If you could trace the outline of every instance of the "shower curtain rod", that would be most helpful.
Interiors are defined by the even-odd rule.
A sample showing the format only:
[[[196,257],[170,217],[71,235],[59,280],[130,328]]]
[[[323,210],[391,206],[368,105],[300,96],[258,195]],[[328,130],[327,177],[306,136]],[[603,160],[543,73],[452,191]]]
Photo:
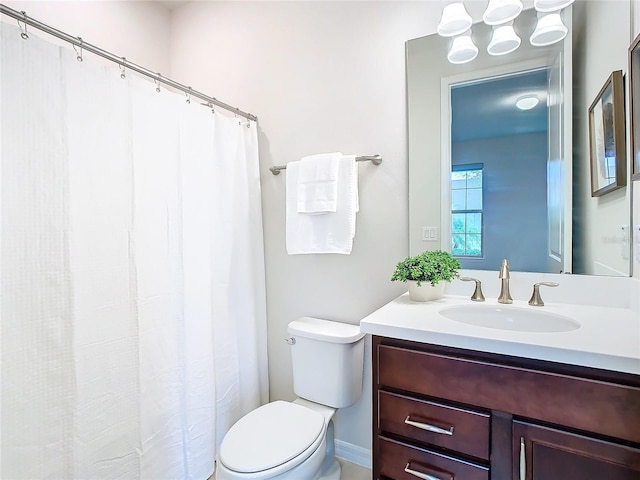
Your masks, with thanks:
[[[20,12],[4,5],[0,3],[0,13],[4,14],[17,20],[20,27],[22,28],[21,22],[25,24],[22,34],[23,39],[29,38],[25,27],[28,25],[67,42],[75,46],[80,48],[79,58],[82,58],[82,50],[88,51],[101,57],[118,64],[124,69],[130,70],[151,78],[157,83],[161,83],[177,90],[184,92],[189,96],[198,98],[205,101],[211,107],[216,106],[232,112],[249,120],[258,121],[256,116],[238,109],[196,90],[170,79],[163,77],[160,73],[156,73],[129,61],[124,57],[119,57],[109,52],[84,41],[81,37],[74,37],[28,16],[24,11]]]

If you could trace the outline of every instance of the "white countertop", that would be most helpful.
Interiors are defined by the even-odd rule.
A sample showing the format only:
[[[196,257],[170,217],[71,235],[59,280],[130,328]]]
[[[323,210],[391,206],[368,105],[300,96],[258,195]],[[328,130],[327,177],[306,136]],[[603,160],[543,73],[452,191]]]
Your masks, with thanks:
[[[551,333],[510,331],[471,325],[448,319],[438,313],[441,308],[457,305],[493,305],[507,308],[511,306],[498,304],[494,298],[481,303],[472,302],[468,296],[447,295],[441,300],[422,303],[409,301],[408,294],[403,294],[366,317],[359,323],[363,333],[432,344],[557,362],[631,373],[640,375],[640,320],[637,312],[630,309],[575,304],[545,303],[545,307],[531,307],[524,301],[514,301],[513,307],[533,309],[566,316],[578,321],[581,326],[577,330]]]

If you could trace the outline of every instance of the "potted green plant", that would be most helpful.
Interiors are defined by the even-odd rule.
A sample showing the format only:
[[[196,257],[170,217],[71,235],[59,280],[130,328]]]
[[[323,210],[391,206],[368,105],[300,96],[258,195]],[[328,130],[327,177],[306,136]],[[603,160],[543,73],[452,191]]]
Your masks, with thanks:
[[[460,262],[449,253],[441,250],[434,250],[425,252],[413,257],[408,257],[397,264],[390,280],[408,282],[410,299],[414,301],[427,301],[444,297],[445,284],[458,277],[458,269],[462,268]]]

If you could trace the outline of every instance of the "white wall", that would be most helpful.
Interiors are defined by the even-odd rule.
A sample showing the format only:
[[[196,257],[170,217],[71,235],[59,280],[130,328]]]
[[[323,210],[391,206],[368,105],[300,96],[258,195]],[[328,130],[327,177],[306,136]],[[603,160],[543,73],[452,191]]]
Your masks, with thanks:
[[[294,399],[289,352],[286,342],[288,321],[307,315],[355,323],[405,290],[389,280],[396,263],[408,254],[408,205],[404,41],[433,32],[439,19],[440,2],[371,2],[194,2],[173,11],[171,48],[172,76],[259,116],[261,169],[267,280],[269,367],[272,399]],[[331,151],[359,154],[382,154],[384,161],[379,167],[364,163],[359,166],[360,205],[352,255],[319,255],[287,256],[285,248],[285,174],[274,176],[267,169],[310,154]],[[371,427],[370,354],[367,350],[366,388],[361,402],[338,413],[337,438],[357,446],[370,449]]]
[[[27,15],[73,36],[82,37],[85,41],[154,71],[168,75],[170,67],[169,57],[170,25],[170,13],[160,2],[146,1],[102,1],[98,0],[86,1],[44,1],[2,0],[3,4],[15,10],[25,11]],[[29,29],[30,34],[43,36],[53,43],[71,45],[34,29]],[[16,25],[16,20],[2,15],[0,20]],[[96,56],[90,55],[96,61],[105,61]]]
[[[626,75],[628,68],[628,57],[627,50],[631,41],[630,24],[622,21],[629,18],[629,3],[625,1],[607,2],[584,2],[585,13],[583,31],[589,33],[576,42],[581,46],[576,51],[589,53],[574,57],[574,79],[581,82],[580,86],[574,89],[574,112],[585,112],[574,116],[574,208],[580,212],[577,217],[582,220],[582,224],[574,224],[574,260],[581,266],[577,270],[588,274],[629,275],[628,243],[624,245],[622,226],[630,224],[629,206],[631,201],[631,188],[627,186],[599,197],[591,197],[591,185],[590,181],[587,110],[613,70],[622,70]],[[612,24],[619,25],[616,29],[608,28]],[[631,184],[629,173],[627,185]]]

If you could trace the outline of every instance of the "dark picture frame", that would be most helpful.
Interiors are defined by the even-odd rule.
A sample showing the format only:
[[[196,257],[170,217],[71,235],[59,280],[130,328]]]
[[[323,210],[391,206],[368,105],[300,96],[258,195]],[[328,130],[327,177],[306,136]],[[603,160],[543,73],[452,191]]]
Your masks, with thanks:
[[[640,180],[640,33],[634,40],[629,48],[629,94],[630,96],[629,101],[631,113],[630,116],[631,156],[631,165],[632,181]]]
[[[597,197],[626,186],[626,146],[625,123],[624,86],[622,70],[617,70],[611,74],[589,108],[589,137],[592,197]]]

